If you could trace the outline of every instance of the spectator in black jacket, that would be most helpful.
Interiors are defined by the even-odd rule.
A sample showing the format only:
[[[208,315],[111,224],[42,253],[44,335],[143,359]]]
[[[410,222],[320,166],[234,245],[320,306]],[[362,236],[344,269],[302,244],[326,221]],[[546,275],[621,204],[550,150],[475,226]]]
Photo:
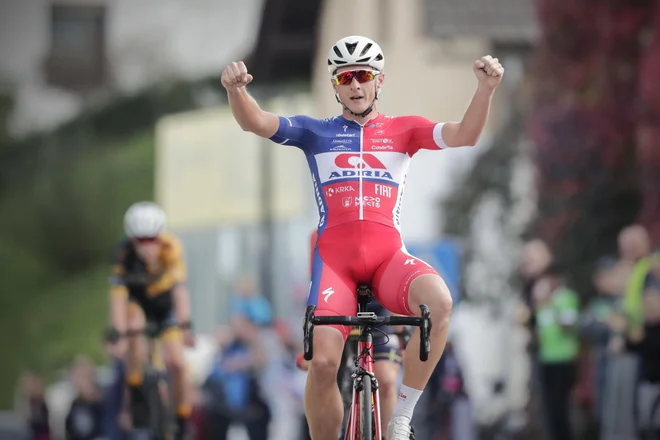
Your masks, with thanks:
[[[643,304],[644,322],[643,329],[631,332],[629,336],[628,347],[638,353],[640,359],[639,380],[637,388],[636,422],[639,439],[644,440],[650,438],[660,438],[660,279],[648,277],[643,296]]]
[[[99,440],[105,438],[104,427],[105,429],[104,408],[104,403],[102,398],[102,394],[96,382],[94,372],[94,366],[89,360],[82,358],[77,360],[71,370],[70,375],[71,380],[77,393],[76,397],[72,403],[66,419],[65,426],[67,440]]]
[[[22,392],[26,400],[27,407],[26,410],[26,416],[28,428],[28,438],[31,440],[52,440],[52,435],[49,420],[49,414],[48,407],[45,400],[45,394],[44,385],[41,377],[34,373],[28,372],[22,377],[21,384]]]

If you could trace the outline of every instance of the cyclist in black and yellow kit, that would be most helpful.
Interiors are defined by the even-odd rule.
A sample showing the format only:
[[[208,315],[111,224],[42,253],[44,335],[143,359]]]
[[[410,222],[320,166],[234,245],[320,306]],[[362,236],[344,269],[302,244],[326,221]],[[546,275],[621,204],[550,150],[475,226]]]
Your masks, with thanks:
[[[157,204],[149,202],[138,202],[131,206],[125,214],[124,224],[127,237],[119,243],[114,252],[111,285],[111,296],[110,303],[112,324],[116,333],[121,335],[128,330],[142,330],[148,321],[153,322],[163,329],[161,336],[165,364],[171,376],[174,396],[177,406],[177,439],[185,436],[187,420],[191,412],[191,389],[186,372],[184,356],[184,345],[194,345],[194,338],[190,330],[190,309],[188,292],[185,286],[186,272],[181,242],[174,236],[165,232],[166,214]],[[130,398],[141,399],[142,370],[146,356],[143,341],[136,337],[119,338],[115,346],[116,355],[125,359],[127,366],[127,378]]]

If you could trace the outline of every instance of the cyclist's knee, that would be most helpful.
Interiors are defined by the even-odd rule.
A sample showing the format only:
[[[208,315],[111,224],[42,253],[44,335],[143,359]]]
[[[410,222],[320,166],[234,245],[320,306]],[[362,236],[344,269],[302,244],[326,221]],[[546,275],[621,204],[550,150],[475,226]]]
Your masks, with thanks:
[[[166,368],[174,375],[178,375],[180,376],[184,374],[185,370],[185,362],[183,356],[173,355],[175,356],[168,356],[166,363]]]
[[[335,382],[337,373],[340,365],[344,342],[341,332],[331,328],[324,328],[316,327],[314,335],[314,355],[309,365],[309,371],[313,376],[315,381],[320,381]]]
[[[425,274],[415,279],[411,284],[409,294],[409,302],[412,309],[417,312],[421,303],[427,305],[431,313],[433,324],[433,330],[439,330],[448,322],[453,304],[451,294],[444,280],[439,275]]]

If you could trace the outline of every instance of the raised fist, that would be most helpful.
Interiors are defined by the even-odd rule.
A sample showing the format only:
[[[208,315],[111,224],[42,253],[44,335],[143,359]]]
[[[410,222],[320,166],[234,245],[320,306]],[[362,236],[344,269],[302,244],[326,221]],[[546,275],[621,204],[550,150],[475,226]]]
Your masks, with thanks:
[[[495,89],[500,83],[504,73],[504,69],[497,58],[493,58],[489,54],[475,61],[473,69],[480,83],[486,85],[492,89]]]
[[[228,90],[234,90],[245,86],[250,83],[253,79],[252,75],[249,74],[245,65],[242,61],[238,62],[231,62],[224,70],[221,77],[221,84]]]

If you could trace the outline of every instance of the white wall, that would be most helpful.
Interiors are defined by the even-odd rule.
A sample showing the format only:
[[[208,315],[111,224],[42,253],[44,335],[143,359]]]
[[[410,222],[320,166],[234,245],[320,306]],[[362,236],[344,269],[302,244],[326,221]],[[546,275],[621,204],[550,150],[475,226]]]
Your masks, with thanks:
[[[184,2],[176,0],[68,0],[73,4],[107,4],[106,44],[115,88],[124,92],[133,91],[159,78],[174,76],[192,78],[220,72],[228,61],[249,51],[256,39],[263,0],[242,0],[239,4],[231,0],[188,0]],[[82,99],[77,95],[46,85],[41,67],[48,53],[50,42],[50,0],[2,0],[0,9],[0,80],[12,82],[16,87],[18,104],[12,123],[13,131],[19,133],[54,126],[73,117],[81,109]]]

